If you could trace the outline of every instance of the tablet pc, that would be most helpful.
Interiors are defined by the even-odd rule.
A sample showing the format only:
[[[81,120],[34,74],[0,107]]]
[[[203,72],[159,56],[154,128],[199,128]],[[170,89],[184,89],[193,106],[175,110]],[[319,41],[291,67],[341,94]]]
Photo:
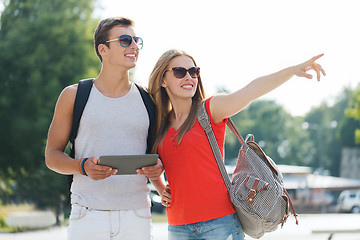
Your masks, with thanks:
[[[102,156],[99,158],[98,165],[110,166],[111,167],[116,169],[119,171],[115,174],[117,175],[132,174],[137,174],[135,169],[139,169],[146,166],[151,166],[157,164],[158,154],[145,154],[143,155],[120,155]]]

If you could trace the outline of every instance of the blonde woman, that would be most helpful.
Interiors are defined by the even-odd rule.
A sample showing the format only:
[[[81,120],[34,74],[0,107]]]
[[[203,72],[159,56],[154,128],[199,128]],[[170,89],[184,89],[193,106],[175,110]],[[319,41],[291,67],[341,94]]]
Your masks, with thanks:
[[[162,55],[156,64],[150,76],[149,83],[149,91],[152,95],[157,108],[156,139],[153,151],[158,153],[163,163],[169,186],[165,187],[163,183],[155,184],[163,200],[163,205],[167,207],[167,214],[169,226],[169,240],[192,239],[245,239],[241,226],[231,202],[206,135],[204,131],[197,120],[197,112],[201,102],[206,100],[206,109],[210,117],[215,136],[222,153],[223,150],[227,118],[237,113],[246,107],[249,103],[279,86],[295,75],[299,77],[313,78],[307,71],[311,69],[315,70],[319,81],[320,75],[325,73],[321,66],[315,61],[324,54],[316,56],[301,64],[289,67],[275,73],[255,79],[243,88],[231,94],[214,96],[205,100],[205,95],[200,75],[200,69],[196,64],[194,58],[183,51],[177,50],[169,50]]]

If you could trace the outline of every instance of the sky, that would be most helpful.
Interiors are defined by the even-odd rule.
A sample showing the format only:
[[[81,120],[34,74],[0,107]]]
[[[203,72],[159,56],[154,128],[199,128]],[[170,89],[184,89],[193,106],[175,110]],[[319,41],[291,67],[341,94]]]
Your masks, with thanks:
[[[167,50],[174,48],[184,50],[194,57],[201,70],[202,80],[208,97],[215,94],[219,87],[233,92],[243,87],[255,78],[272,73],[293,65],[301,63],[320,53],[326,54],[318,61],[328,74],[319,81],[294,77],[278,88],[260,98],[262,100],[274,100],[294,116],[306,114],[312,107],[316,107],[325,101],[331,106],[345,87],[356,87],[360,79],[359,63],[360,53],[360,1],[352,0],[226,0],[219,1],[185,0],[178,1],[168,0],[140,0],[134,1],[112,0],[98,0],[93,16],[101,19],[116,16],[128,17],[134,20],[136,34],[144,39],[144,43],[134,73],[134,80],[147,87],[149,75],[158,58]]]
[[[272,73],[293,65],[301,63],[320,53],[326,54],[318,61],[323,67],[328,75],[319,82],[302,78],[294,77],[280,87],[259,99],[274,100],[294,116],[304,115],[313,107],[319,106],[324,101],[331,105],[336,99],[345,87],[355,87],[360,80],[359,62],[360,54],[360,1],[352,0],[253,0],[249,1],[233,0],[212,1],[188,0],[175,1],[169,0],[139,0],[135,1],[99,0],[95,13],[96,17],[103,18],[117,16],[125,16],[134,20],[136,34],[143,38],[144,42],[134,74],[135,81],[147,86],[149,75],[158,58],[168,49],[176,48],[184,50],[194,57],[201,70],[202,80],[208,97],[215,94],[218,88],[223,88],[233,92],[243,87],[255,78]]]

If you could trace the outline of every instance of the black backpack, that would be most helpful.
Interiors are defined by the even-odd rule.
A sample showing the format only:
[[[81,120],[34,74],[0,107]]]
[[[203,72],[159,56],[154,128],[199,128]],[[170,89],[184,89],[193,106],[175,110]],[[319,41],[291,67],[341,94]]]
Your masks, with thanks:
[[[78,86],[75,100],[74,104],[73,115],[73,119],[72,128],[69,140],[71,144],[70,157],[75,158],[75,140],[77,136],[80,120],[89,97],[93,82],[94,79],[83,79],[85,80],[80,80]],[[148,113],[150,123],[148,131],[147,144],[147,153],[150,153],[153,141],[153,135],[155,116],[155,105],[150,96],[143,88],[136,84],[135,84],[139,91]],[[73,175],[69,175],[68,179],[69,181],[69,186],[71,186]]]

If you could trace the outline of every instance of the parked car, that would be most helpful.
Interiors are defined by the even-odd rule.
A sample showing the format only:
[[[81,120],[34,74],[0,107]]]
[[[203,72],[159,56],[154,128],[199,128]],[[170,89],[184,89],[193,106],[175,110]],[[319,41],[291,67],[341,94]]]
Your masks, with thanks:
[[[156,190],[151,183],[148,183],[148,186],[150,190],[150,194],[149,195],[151,202],[151,211],[154,212],[158,213],[163,214],[166,212],[166,208],[162,205],[161,201],[161,197],[159,195]]]
[[[338,201],[336,208],[337,212],[343,212],[360,213],[360,190],[345,190],[344,192],[343,190],[339,196]]]
[[[159,213],[162,214],[166,212],[166,208],[161,204],[161,198],[156,191],[151,191],[149,195],[150,198],[152,203],[151,210],[153,212]]]

